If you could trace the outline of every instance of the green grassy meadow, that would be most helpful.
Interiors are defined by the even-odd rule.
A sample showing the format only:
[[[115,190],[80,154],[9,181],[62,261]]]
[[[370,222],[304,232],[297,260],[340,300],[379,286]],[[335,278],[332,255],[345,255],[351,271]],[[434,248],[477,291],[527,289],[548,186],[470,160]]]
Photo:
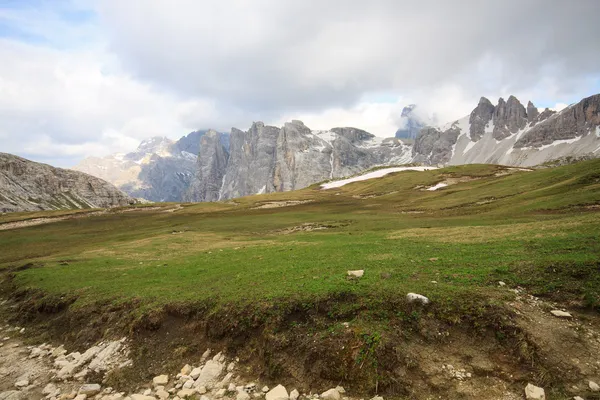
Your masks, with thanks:
[[[423,293],[438,303],[475,292],[494,298],[498,280],[530,287],[535,293],[554,295],[559,287],[565,299],[580,301],[584,306],[599,307],[600,275],[598,268],[600,249],[600,162],[596,160],[562,167],[532,171],[507,171],[502,166],[470,165],[423,172],[402,172],[325,191],[316,185],[300,191],[248,197],[225,203],[187,204],[171,213],[160,210],[113,213],[0,232],[0,268],[9,269],[32,263],[33,267],[15,273],[16,285],[56,294],[68,293],[77,296],[76,305],[105,300],[116,302],[137,299],[144,308],[175,302],[210,302],[214,304],[252,304],[256,302],[309,301],[345,292],[377,300],[404,296],[409,292]],[[289,200],[309,200],[313,202],[280,208],[256,209],[262,203]],[[418,189],[451,178],[459,182],[434,192]],[[365,277],[356,282],[346,279],[346,270],[365,269]],[[291,231],[304,224],[319,230]]]

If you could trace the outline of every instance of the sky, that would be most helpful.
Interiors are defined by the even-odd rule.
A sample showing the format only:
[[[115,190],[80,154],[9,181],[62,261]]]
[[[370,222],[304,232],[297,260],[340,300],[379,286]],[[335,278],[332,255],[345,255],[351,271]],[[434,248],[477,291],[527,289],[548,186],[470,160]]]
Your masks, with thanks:
[[[402,107],[415,102],[422,112],[446,123],[468,114],[483,95],[495,103],[499,97],[517,96],[524,104],[530,99],[539,107],[560,108],[600,91],[600,2],[596,0],[504,0],[500,2],[473,0],[447,1],[343,0],[0,0],[0,151],[67,168],[87,157],[134,150],[141,140],[157,135],[176,139],[194,130],[212,128],[228,132],[232,126],[245,130],[256,120],[278,126],[292,119],[300,119],[313,130],[351,125],[381,136],[393,136],[400,124]]]

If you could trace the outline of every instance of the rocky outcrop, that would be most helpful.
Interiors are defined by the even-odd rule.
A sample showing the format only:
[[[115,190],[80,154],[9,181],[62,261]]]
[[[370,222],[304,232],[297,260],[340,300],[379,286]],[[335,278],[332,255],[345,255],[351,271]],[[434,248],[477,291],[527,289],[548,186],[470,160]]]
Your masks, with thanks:
[[[116,154],[104,157],[88,157],[72,169],[74,169],[100,178],[110,182],[133,197],[142,198],[153,201],[182,201],[197,173],[197,156],[200,150],[202,137],[209,131],[199,130],[190,133],[177,141],[171,140],[165,137],[154,137],[143,141],[135,151],[125,154]],[[228,134],[220,134],[221,143],[227,150],[229,145]]]
[[[228,199],[247,195],[299,189],[321,181],[353,175],[376,165],[402,164],[411,161],[410,146],[395,138],[382,139],[360,129],[347,127],[334,128],[328,131],[312,131],[300,121],[295,120],[285,124],[282,128],[267,126],[260,122],[255,122],[247,132],[233,128],[230,137],[230,155],[225,169],[219,199]],[[200,191],[195,191],[187,199],[191,201],[210,201],[215,200],[214,196],[208,196]],[[199,165],[215,157],[214,151],[199,154]],[[205,179],[198,174],[197,181],[193,185],[203,185],[198,180]]]
[[[543,146],[552,144],[555,140],[570,140],[590,134],[597,134],[597,129],[600,125],[600,94],[584,99],[578,103],[570,106],[560,112],[549,117],[542,123],[537,124],[528,131],[515,143],[514,147],[518,148],[533,147],[538,148]]]
[[[527,114],[524,106],[514,96],[510,96],[507,103],[500,97],[498,104],[494,109],[493,120],[494,127],[493,134],[493,138],[500,141],[524,128],[527,123]]]
[[[540,113],[531,101],[527,103],[527,110],[513,95],[505,102],[501,97],[495,107],[483,97],[471,114],[440,129],[432,128],[423,129],[415,141],[413,152],[414,161],[429,164],[445,164],[492,163],[519,166],[532,166],[567,157],[600,157],[600,94],[587,98],[558,112],[547,109]]]
[[[457,124],[453,124],[451,127],[443,132],[436,128],[426,128],[421,131],[415,142],[413,150],[414,157],[414,161],[434,165],[448,163],[452,157],[452,150],[460,133],[460,130]]]
[[[222,183],[229,156],[227,150],[221,140],[221,134],[211,129],[201,138],[199,155],[197,165],[196,175],[184,196],[184,200],[188,200],[198,198],[206,199],[206,201],[214,201],[219,200]]]
[[[131,198],[107,182],[95,177],[80,172],[57,168],[27,160],[7,153],[0,153],[0,211],[5,212],[95,208],[103,208],[128,205],[133,202]]]
[[[469,118],[470,128],[470,134],[471,140],[475,141],[479,140],[484,133],[487,125],[494,115],[495,108],[489,100],[485,97],[481,97],[477,107],[472,111]]]

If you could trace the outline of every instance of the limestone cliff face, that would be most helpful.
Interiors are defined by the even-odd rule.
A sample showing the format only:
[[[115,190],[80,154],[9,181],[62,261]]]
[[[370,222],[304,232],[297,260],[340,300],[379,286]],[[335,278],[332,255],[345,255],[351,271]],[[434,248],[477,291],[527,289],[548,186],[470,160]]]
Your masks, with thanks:
[[[125,154],[115,154],[104,157],[88,157],[73,168],[108,181],[132,196],[154,201],[182,201],[188,190],[197,172],[197,156],[200,150],[201,139],[209,131],[202,130],[192,132],[176,141],[171,140],[165,137],[155,137],[142,141],[135,151]],[[228,149],[228,134],[221,134],[220,139],[224,147]]]
[[[200,143],[200,150],[198,158],[196,174],[189,188],[184,196],[184,200],[189,201],[198,198],[202,198],[206,201],[214,201],[219,200],[221,188],[225,171],[229,157],[227,150],[222,143],[221,134],[213,130],[209,130],[206,134],[202,136]]]
[[[540,113],[533,103],[529,102],[526,109],[514,96],[510,96],[506,103],[501,97],[495,107],[483,97],[471,114],[442,128],[428,128],[421,130],[413,148],[413,157],[415,161],[431,164],[446,164],[491,163],[520,166],[531,166],[567,156],[600,156],[600,95],[593,95],[558,112],[547,109]]]
[[[102,208],[127,205],[135,201],[107,182],[95,177],[80,172],[57,168],[27,160],[7,153],[0,153],[0,211],[5,212],[31,211],[84,208]]]
[[[411,162],[410,146],[395,138],[382,139],[362,130],[354,128],[336,128],[326,131],[312,131],[300,121],[290,121],[280,128],[265,125],[261,122],[255,122],[247,132],[233,128],[230,135],[230,151],[218,198],[222,200],[254,194],[300,189],[325,180],[353,175],[376,165],[399,164]],[[190,201],[213,201],[215,198],[197,190],[186,199]],[[203,159],[208,160],[214,159],[215,155],[214,150],[208,153],[201,152],[199,156],[199,164],[204,165]],[[202,185],[203,176],[198,175],[192,186]]]

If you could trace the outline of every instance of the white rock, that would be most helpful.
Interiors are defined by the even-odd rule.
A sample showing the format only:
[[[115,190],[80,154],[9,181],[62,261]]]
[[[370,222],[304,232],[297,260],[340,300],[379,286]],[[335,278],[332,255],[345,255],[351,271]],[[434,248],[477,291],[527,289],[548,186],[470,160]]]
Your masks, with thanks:
[[[88,396],[84,394],[79,394],[74,397],[74,400],[87,400]]]
[[[101,390],[101,386],[98,384],[86,384],[82,386],[81,386],[78,392],[78,394],[84,394],[88,396],[92,396],[98,394]]]
[[[161,375],[160,375],[153,378],[153,385],[156,386],[162,385],[163,386],[168,384],[169,380],[169,376],[165,374]]]
[[[207,349],[202,355],[201,358],[201,362],[203,362],[210,357],[211,351],[211,349]]]
[[[331,389],[321,394],[320,398],[324,400],[340,400],[341,398],[341,394],[335,389]]]
[[[364,274],[364,270],[348,270],[347,273],[348,277],[355,278],[361,278]]]
[[[195,367],[197,368],[193,368],[193,369],[189,374],[190,377],[195,380],[196,379],[199,377],[202,371],[202,368],[200,367]]]
[[[183,399],[185,399],[190,397],[196,394],[198,392],[194,389],[183,389],[177,392],[177,396]]]
[[[153,396],[150,396],[142,394],[132,394],[131,396],[130,394],[131,400],[155,400],[157,399]]]
[[[156,395],[159,399],[164,400],[164,399],[168,399],[170,395],[168,392],[163,389],[156,391]]]
[[[195,382],[191,379],[188,380],[183,384],[182,388],[187,389],[192,388],[194,383]]]
[[[225,396],[227,392],[226,389],[219,389],[215,394],[215,398],[217,399],[221,398]]]
[[[341,394],[345,394],[346,392],[344,388],[340,386],[337,386],[335,389]]]
[[[583,398],[579,396],[576,396],[572,399],[575,400],[585,400]]]
[[[206,387],[202,386],[200,386],[197,388],[197,392],[202,395],[203,394],[207,393],[207,391]]]
[[[379,396],[376,396],[371,399],[372,400],[384,400],[383,397]]]
[[[600,385],[593,381],[589,381],[589,383],[588,385],[591,391],[596,392],[600,391]]]
[[[207,387],[216,383],[224,368],[224,364],[218,361],[213,360],[209,360],[203,368],[194,385],[196,387],[203,386]]]
[[[428,304],[430,303],[430,300],[426,297],[422,295],[414,293],[408,293],[406,297],[406,298],[409,303],[413,303]]]
[[[187,364],[180,370],[181,375],[189,375],[191,372],[193,368],[188,364]]]
[[[289,396],[287,391],[285,387],[281,385],[277,386],[266,393],[266,400],[289,400]]]
[[[498,282],[499,286],[503,287],[506,286],[506,283],[502,281],[500,281]]]
[[[29,381],[27,380],[19,380],[15,382],[15,387],[19,388],[23,388],[29,385]]]
[[[227,389],[229,393],[230,392],[235,392],[236,390],[236,385],[232,383],[230,383]]]
[[[291,391],[289,396],[290,400],[297,400],[299,398],[300,394],[298,391],[298,390],[295,389]]]
[[[239,390],[241,391],[238,391],[236,396],[236,400],[250,400],[250,395],[245,391],[243,390]]]
[[[263,393],[267,393],[269,391],[269,387],[268,386],[264,386],[262,389],[262,390]]]
[[[525,390],[525,395],[527,400],[545,400],[545,393],[543,388],[541,388],[529,383],[526,387]]]
[[[229,372],[232,372],[235,368],[235,362],[230,362],[227,367],[227,371]]]
[[[44,388],[42,392],[45,395],[49,395],[55,393],[57,390],[57,386],[52,383],[48,383]]]
[[[552,314],[557,317],[562,318],[572,318],[572,316],[570,313],[559,310],[552,310],[551,313]]]

